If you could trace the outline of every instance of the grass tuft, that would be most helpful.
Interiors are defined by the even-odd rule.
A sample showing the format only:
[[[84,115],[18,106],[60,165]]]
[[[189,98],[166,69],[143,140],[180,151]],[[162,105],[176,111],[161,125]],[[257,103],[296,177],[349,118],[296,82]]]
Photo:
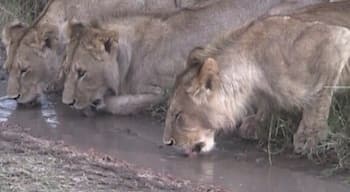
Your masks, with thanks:
[[[339,172],[341,170],[350,170],[350,94],[342,94],[334,97],[330,112],[328,123],[329,125],[328,135],[327,139],[320,143],[312,153],[305,154],[309,159],[318,164],[333,164],[335,169],[331,172],[333,173]],[[260,128],[259,133],[260,145],[271,155],[277,155],[284,152],[287,149],[292,149],[293,145],[293,135],[297,128],[300,117],[298,114],[274,114],[267,123]]]
[[[40,13],[40,12],[44,7],[48,0],[0,0],[0,30],[2,30],[3,26],[7,23],[17,19],[23,22],[27,23],[31,23]]]

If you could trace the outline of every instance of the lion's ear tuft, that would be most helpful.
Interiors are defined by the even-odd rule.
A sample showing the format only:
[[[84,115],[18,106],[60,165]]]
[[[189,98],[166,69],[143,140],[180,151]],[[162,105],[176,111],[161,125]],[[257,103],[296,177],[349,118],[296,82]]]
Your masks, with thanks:
[[[208,99],[217,88],[219,85],[219,68],[218,64],[216,60],[212,58],[207,58],[204,62],[199,71],[195,77],[192,81],[190,86],[187,90],[187,92],[196,102],[201,103],[208,100]]]
[[[201,85],[203,87],[207,89],[212,90],[216,87],[214,87],[215,82],[214,82],[217,78],[218,77],[219,69],[218,64],[216,60],[212,58],[207,58],[200,70],[199,77],[198,75],[199,82]]]
[[[19,40],[20,38],[28,27],[28,25],[17,20],[13,21],[15,22],[10,23],[4,27],[4,28],[2,32],[2,39],[3,43],[7,46],[12,42]]]

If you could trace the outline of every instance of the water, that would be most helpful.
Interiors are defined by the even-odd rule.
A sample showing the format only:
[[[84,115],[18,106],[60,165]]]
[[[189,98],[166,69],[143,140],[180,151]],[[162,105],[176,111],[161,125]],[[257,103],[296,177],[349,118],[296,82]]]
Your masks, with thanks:
[[[212,154],[196,158],[185,158],[171,148],[163,146],[161,142],[162,132],[162,124],[144,116],[128,117],[118,117],[107,115],[100,115],[90,118],[83,117],[77,112],[66,106],[62,105],[59,98],[53,98],[42,101],[42,106],[32,109],[19,108],[14,100],[0,100],[0,121],[5,121],[19,125],[28,130],[33,136],[54,140],[58,140],[77,147],[81,150],[93,150],[107,154],[145,168],[149,168],[155,171],[203,183],[214,184],[235,192],[349,192],[349,186],[336,179],[322,179],[318,175],[321,169],[304,160],[274,159],[273,166],[269,166],[266,154],[257,151],[253,146],[229,137],[225,138],[223,142],[219,142],[217,149]],[[0,86],[1,95],[4,95],[5,87],[3,82]]]

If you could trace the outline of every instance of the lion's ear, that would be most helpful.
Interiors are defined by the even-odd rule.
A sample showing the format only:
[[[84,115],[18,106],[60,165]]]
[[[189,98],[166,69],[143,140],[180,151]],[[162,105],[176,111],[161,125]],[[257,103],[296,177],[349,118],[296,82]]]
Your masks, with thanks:
[[[207,100],[217,88],[219,85],[219,68],[218,64],[216,60],[212,58],[209,58],[205,60],[198,73],[192,81],[190,86],[187,90],[187,93],[191,95],[192,98],[196,101],[200,103]]]
[[[39,26],[38,25],[37,34],[36,32],[37,37],[35,38],[37,41],[38,42],[33,42],[35,45],[42,49],[49,48],[47,49],[52,49],[56,48],[59,41],[59,31],[58,27],[50,24],[44,24]]]
[[[62,32],[63,30],[63,37],[62,41],[66,46],[64,58],[62,64],[62,66],[61,77],[69,72],[74,54],[76,46],[76,42],[77,44],[79,38],[83,33],[86,29],[86,27],[83,23],[76,20],[77,19],[71,19],[73,20],[66,21],[63,25]]]
[[[108,83],[110,88],[115,92],[118,92],[120,80],[121,78],[122,80],[125,73],[124,71],[128,65],[129,59],[130,61],[130,56],[128,48],[128,46],[123,44],[119,44],[118,39],[118,32],[113,30],[104,30],[100,35],[99,42],[101,46],[99,46],[102,50],[100,51],[104,51],[109,54],[108,55],[114,62],[105,65],[105,71],[107,79],[107,83]]]
[[[99,43],[101,43],[104,50],[105,51],[110,54],[112,53],[116,53],[117,49],[118,42],[118,38],[119,36],[117,31],[111,30],[105,30],[107,31],[103,31],[98,38]]]
[[[19,40],[19,39],[23,34],[28,27],[27,25],[17,20],[5,26],[2,32],[2,39],[3,43],[7,46],[11,44],[11,43]]]
[[[7,58],[3,66],[4,69],[9,69],[11,66],[14,60],[15,54],[15,52],[19,44],[20,39],[24,34],[28,27],[27,25],[18,21],[15,21],[5,26],[2,32],[2,41],[5,45],[6,46]]]
[[[191,50],[188,56],[186,66],[187,64],[186,68],[190,68],[202,65],[204,61],[204,59],[202,55],[204,50],[204,48],[202,47],[195,47],[195,48]]]

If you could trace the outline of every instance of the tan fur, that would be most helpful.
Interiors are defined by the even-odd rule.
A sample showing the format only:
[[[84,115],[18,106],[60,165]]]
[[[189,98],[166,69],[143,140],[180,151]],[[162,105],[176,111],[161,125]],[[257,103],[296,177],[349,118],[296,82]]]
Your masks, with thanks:
[[[302,110],[303,116],[294,138],[294,145],[297,152],[313,150],[320,140],[324,138],[327,127],[327,120],[333,91],[330,87],[337,86],[350,57],[350,29],[346,27],[348,20],[338,26],[340,20],[332,21],[332,18],[350,17],[350,6],[349,2],[327,4],[307,9],[294,15],[270,17],[256,21],[236,31],[232,31],[224,36],[219,38],[199,52],[195,52],[197,61],[210,61],[211,65],[216,62],[219,73],[215,76],[206,80],[218,79],[213,87],[206,87],[201,78],[212,76],[212,66],[206,68],[207,62],[189,66],[178,78],[174,93],[170,99],[163,140],[166,144],[174,143],[187,152],[198,151],[195,147],[199,145],[205,148],[207,144],[212,146],[211,142],[207,143],[200,140],[208,131],[215,132],[220,129],[229,129],[235,128],[238,122],[245,116],[251,107],[258,106],[264,103],[271,108],[290,110],[296,108]],[[206,137],[206,141],[212,141],[212,137]],[[324,12],[318,10],[329,10]],[[190,55],[189,59],[195,57]]]
[[[337,25],[346,27],[350,29],[350,12],[349,14],[350,1],[345,1],[337,3],[326,3],[313,5],[303,8],[296,10],[294,10],[294,14],[286,14],[303,21],[321,21],[333,25]],[[265,123],[266,117],[265,113],[270,113],[268,112],[263,112],[266,111],[266,106],[260,106],[256,115],[250,115],[242,124],[237,131],[246,138],[251,139],[257,139],[256,131],[252,130],[257,128]],[[350,60],[349,63],[342,72],[340,80],[338,84],[334,89],[337,89],[338,93],[342,93],[348,90],[348,86],[350,82]],[[285,14],[279,14],[282,15],[287,15]],[[248,136],[251,135],[252,137]]]
[[[72,105],[78,109],[87,108],[91,106],[107,111],[116,114],[127,114],[134,113],[150,105],[160,102],[164,98],[162,90],[173,86],[176,75],[184,68],[185,56],[193,47],[207,43],[212,36],[226,29],[235,28],[264,14],[268,10],[281,1],[267,1],[256,6],[259,1],[222,0],[217,3],[198,10],[186,10],[170,16],[165,19],[161,19],[149,17],[129,17],[125,20],[111,20],[107,22],[103,22],[98,26],[83,24],[86,32],[78,42],[73,38],[70,47],[78,46],[66,54],[75,56],[64,65],[70,67],[66,81],[63,96],[63,102]],[[109,31],[118,32],[119,38],[112,52],[101,51],[96,48],[94,41],[105,46],[109,38],[101,41],[101,35]],[[82,78],[77,77],[78,68],[86,71],[86,77]],[[107,90],[111,90],[113,97],[105,97]],[[93,37],[94,31],[99,31],[99,35],[95,36],[95,40],[87,37]],[[255,10],[248,12],[244,10]],[[102,46],[102,50],[107,48]]]

